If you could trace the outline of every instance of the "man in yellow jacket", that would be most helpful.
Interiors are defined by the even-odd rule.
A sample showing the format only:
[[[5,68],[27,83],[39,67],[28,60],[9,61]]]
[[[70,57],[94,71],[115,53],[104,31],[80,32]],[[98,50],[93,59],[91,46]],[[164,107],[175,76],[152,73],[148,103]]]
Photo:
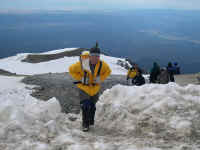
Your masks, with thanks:
[[[97,46],[95,47],[90,49],[90,52],[88,51],[83,52],[80,57],[80,61],[74,64],[69,67],[69,74],[77,81],[75,82],[80,91],[80,101],[82,112],[82,123],[83,131],[88,131],[90,125],[94,125],[94,121],[96,108],[96,104],[98,100],[101,83],[102,82],[110,75],[111,71],[110,67],[104,62],[105,61],[100,60],[100,50]]]
[[[135,78],[137,74],[137,70],[133,67],[129,68],[129,69],[127,73],[127,83],[128,85],[132,85],[133,83],[132,82],[134,78]]]

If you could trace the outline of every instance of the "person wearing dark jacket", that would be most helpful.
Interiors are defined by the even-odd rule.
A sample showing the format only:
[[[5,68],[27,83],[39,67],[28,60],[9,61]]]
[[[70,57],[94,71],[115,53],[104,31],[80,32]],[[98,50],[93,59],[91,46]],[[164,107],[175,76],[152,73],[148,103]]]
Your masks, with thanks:
[[[138,64],[134,63],[132,67],[128,70],[127,75],[127,83],[128,85],[132,85],[134,82],[134,80],[138,72],[142,72],[143,71],[139,68]]]
[[[161,72],[158,76],[157,78],[158,82],[158,83],[163,84],[167,84],[169,82],[170,78],[169,74],[166,68],[161,68]]]
[[[134,79],[133,80],[133,85],[140,86],[144,84],[145,84],[145,80],[143,76],[142,75],[142,74],[141,70],[139,70],[136,75]]]
[[[174,64],[175,70],[175,74],[180,74],[180,67],[176,61]]]
[[[131,85],[133,80],[135,77],[137,73],[137,70],[133,67],[132,67],[128,70],[127,75],[127,85]]]
[[[174,76],[175,72],[176,71],[174,67],[173,67],[171,62],[169,62],[167,68],[168,74],[169,72],[170,82],[175,82]]]
[[[150,83],[157,83],[157,77],[160,73],[160,69],[159,65],[155,62],[153,63],[153,67],[150,72]]]

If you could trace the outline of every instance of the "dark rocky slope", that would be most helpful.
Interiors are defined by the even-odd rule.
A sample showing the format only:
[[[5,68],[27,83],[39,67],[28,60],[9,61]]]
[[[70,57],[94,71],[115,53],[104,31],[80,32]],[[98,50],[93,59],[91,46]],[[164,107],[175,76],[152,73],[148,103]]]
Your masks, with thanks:
[[[62,107],[63,112],[68,113],[79,113],[79,102],[80,104],[79,93],[78,88],[73,84],[73,80],[69,75],[68,73],[52,73],[48,74],[44,74],[31,76],[26,77],[21,81],[27,84],[35,85],[39,85],[33,89],[33,91],[32,96],[42,100],[47,100],[53,97],[56,97],[59,101]],[[102,85],[101,93],[105,90],[110,88],[114,85],[119,84],[126,84],[126,78],[125,76],[115,75],[111,75]]]

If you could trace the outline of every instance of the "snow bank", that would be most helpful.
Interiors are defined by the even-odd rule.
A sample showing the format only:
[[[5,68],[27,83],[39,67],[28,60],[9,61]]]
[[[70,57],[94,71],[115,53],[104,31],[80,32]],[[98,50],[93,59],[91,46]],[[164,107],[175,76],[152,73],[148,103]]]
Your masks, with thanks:
[[[200,118],[199,109],[200,111],[200,86],[194,85],[189,85],[185,87],[181,87],[174,83],[171,83],[166,85],[148,84],[140,87],[132,86],[134,87],[118,85],[109,90],[105,91],[103,95],[100,97],[100,101],[98,104],[98,109],[97,113],[98,119],[98,124],[106,129],[112,130],[114,129],[120,131],[125,134],[133,134],[136,136],[149,136],[153,138],[158,138],[156,137],[165,138],[175,139],[177,140],[185,137],[190,138],[195,134],[199,136],[200,130],[200,121],[196,118]]]
[[[55,73],[68,72],[68,70],[69,66],[79,60],[78,57],[66,57],[46,62],[38,63],[34,64],[20,61],[22,60],[28,55],[26,54],[18,54],[18,55],[2,59],[0,59],[0,68],[8,71],[14,73],[19,74],[30,75],[48,73]]]
[[[119,150],[160,150],[164,149],[183,150],[188,149],[193,150],[198,150],[199,146],[198,142],[200,130],[199,112],[200,108],[200,86],[190,85],[186,87],[181,87],[175,84],[171,83],[167,85],[146,85],[139,87],[134,87],[118,85],[106,91],[100,98],[100,100],[97,104],[96,128],[87,133],[81,132],[81,119],[80,115],[68,114],[67,115],[60,112],[60,106],[57,100],[53,98],[46,102],[38,100],[30,96],[31,92],[28,87],[19,81],[23,78],[8,77],[0,76],[0,83],[7,83],[7,86],[0,86],[0,149],[9,150],[24,150],[28,149],[35,150]],[[73,121],[69,118],[74,118]]]

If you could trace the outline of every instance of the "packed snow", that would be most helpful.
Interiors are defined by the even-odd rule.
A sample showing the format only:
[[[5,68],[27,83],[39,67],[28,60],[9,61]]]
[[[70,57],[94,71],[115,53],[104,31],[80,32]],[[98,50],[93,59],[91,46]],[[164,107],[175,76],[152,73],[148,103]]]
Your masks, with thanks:
[[[54,60],[49,61],[47,62],[43,62],[35,64],[31,63],[23,62],[21,61],[26,58],[29,53],[21,53],[23,54],[18,54],[15,56],[10,57],[2,59],[0,59],[0,68],[13,73],[27,75],[41,74],[46,73],[57,73],[68,72],[68,67],[79,60],[79,57],[66,57]],[[127,71],[127,70],[117,64],[117,60],[124,60],[120,58],[119,58],[102,55],[101,54],[101,59],[108,63],[108,64],[112,69],[112,74],[120,74],[125,75]],[[68,51],[75,50],[75,48],[68,48],[64,49],[51,51],[44,53],[37,53],[38,55],[47,54],[54,54],[59,53],[64,51]]]
[[[69,51],[73,51],[79,48],[63,48],[65,49],[61,49],[49,51],[41,53],[39,53],[39,55],[42,54],[55,54],[64,52]]]
[[[101,96],[97,106],[96,127],[87,133],[81,132],[81,115],[65,114],[61,113],[61,108],[55,97],[45,102],[36,99],[30,96],[32,86],[27,86],[20,82],[23,77],[12,77],[0,76],[0,81],[4,86],[0,86],[0,149],[5,150],[90,150],[160,150],[164,149],[183,150],[187,149],[192,150],[196,150],[200,149],[200,97],[200,86],[194,85],[190,85],[182,87],[174,83],[166,84],[168,85],[148,84],[140,87],[117,85],[112,88],[105,91]]]
[[[200,150],[200,85],[194,85],[180,86],[175,83],[170,83],[165,85],[155,84],[146,84],[140,87],[134,86],[117,85],[107,90],[101,95],[97,105],[97,109],[95,127],[86,133],[81,131],[81,115],[69,114],[62,113],[60,105],[57,99],[53,98],[47,101],[42,101],[35,98],[30,95],[34,86],[26,85],[20,82],[24,77],[14,77],[0,76],[0,150],[92,150]],[[79,57],[67,57],[60,59],[47,62],[33,64],[21,62],[28,54],[18,54],[18,55],[6,58],[0,60],[0,68],[19,74],[26,74],[28,75],[52,72],[66,72],[71,64],[77,61]],[[115,64],[118,58],[101,55],[102,59],[108,63],[114,74],[126,74],[126,70]],[[47,53],[56,53],[61,51],[55,51]]]

